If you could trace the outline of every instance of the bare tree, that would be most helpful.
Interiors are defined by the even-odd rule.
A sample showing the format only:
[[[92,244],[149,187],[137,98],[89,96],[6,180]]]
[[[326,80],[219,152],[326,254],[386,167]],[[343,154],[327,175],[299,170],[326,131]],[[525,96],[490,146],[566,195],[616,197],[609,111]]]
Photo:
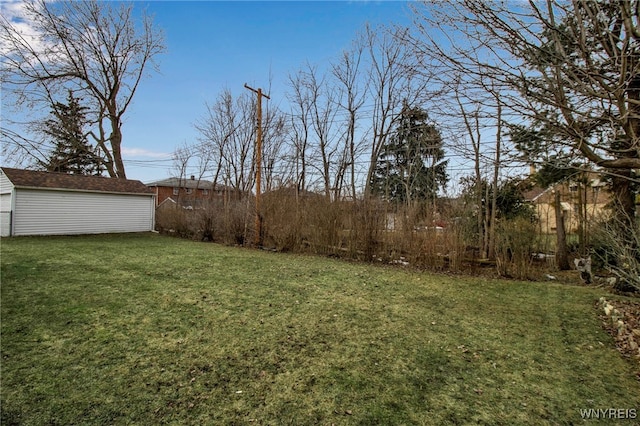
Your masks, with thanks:
[[[549,142],[565,148],[572,154],[610,171],[615,177],[614,190],[618,211],[633,219],[634,211],[632,170],[640,168],[640,40],[639,1],[598,2],[589,0],[504,3],[471,0],[463,2],[453,1],[426,2],[414,7],[416,32],[406,37],[423,62],[440,66],[444,72],[456,72],[491,80],[501,92],[502,103],[530,124],[536,124],[554,138]]]
[[[460,78],[456,78],[450,87],[452,91],[460,114],[459,118],[463,120],[466,133],[466,137],[458,138],[454,147],[455,151],[465,158],[469,156],[473,159],[474,173],[474,188],[475,200],[476,222],[478,237],[478,247],[483,247],[483,257],[488,256],[484,251],[484,247],[488,247],[486,227],[483,221],[483,203],[482,174],[481,170],[482,166],[481,146],[482,140],[482,136],[480,119],[481,108],[478,102],[469,101],[463,98],[465,96]],[[472,148],[469,150],[465,142],[468,141]]]
[[[309,93],[303,88],[304,72],[301,70],[294,75],[289,75],[289,85],[290,91],[287,96],[292,106],[290,115],[291,141],[293,145],[293,151],[292,158],[294,162],[296,189],[301,192],[306,190],[307,186],[307,175],[308,159],[307,154],[311,124],[310,111],[310,104]]]
[[[284,116],[277,108],[273,108],[268,105],[263,117],[263,143],[262,164],[264,187],[265,191],[270,191],[277,185],[283,181],[286,168],[283,164],[285,153],[285,142],[288,129],[286,124],[286,120]]]
[[[184,200],[180,199],[182,194],[180,190],[181,188],[185,187],[185,183],[188,178],[187,174],[194,156],[193,150],[186,144],[183,145],[175,149],[172,155],[172,166],[178,179],[178,193],[175,201],[179,204]]]
[[[88,0],[80,2],[74,1],[51,2],[43,0],[28,0],[23,3],[21,16],[16,21],[5,15],[0,18],[1,74],[3,87],[11,92],[13,98],[18,105],[54,105],[59,96],[71,90],[88,103],[95,127],[91,133],[97,146],[106,158],[105,166],[110,176],[121,178],[127,177],[122,159],[123,118],[142,79],[154,63],[155,57],[164,51],[163,35],[154,28],[151,19],[143,14],[140,23],[133,18],[133,5]],[[29,31],[25,33],[24,24],[29,25]]]
[[[332,182],[332,177],[336,178],[335,184],[337,185],[344,168],[344,157],[340,157],[338,142],[339,137],[338,120],[336,119],[339,91],[326,81],[326,76],[321,74],[315,66],[307,64],[304,70],[299,73],[302,96],[308,106],[309,141],[312,154],[318,159],[317,163],[308,164],[319,172],[321,177],[323,190],[327,199],[330,199],[335,188]]]
[[[492,194],[491,205],[491,214],[487,253],[488,257],[492,259],[495,258],[496,223],[497,213],[498,182],[500,174],[501,149],[502,149],[503,110],[500,98],[500,93],[491,87],[490,91],[496,103],[496,126],[495,149],[495,157],[493,167]]]
[[[225,153],[225,161],[232,184],[236,189],[242,193],[248,193],[253,188],[255,181],[255,149],[254,149],[256,134],[256,110],[255,97],[248,93],[243,93],[235,99],[235,108],[237,119],[234,132],[230,140],[227,151]]]
[[[215,186],[221,181],[237,190],[238,195],[249,192],[254,184],[255,162],[254,154],[255,128],[255,101],[250,94],[243,93],[235,99],[230,90],[227,89],[220,93],[214,102],[205,104],[206,114],[193,125],[200,134],[199,143],[190,148],[195,152],[200,164],[206,164],[208,172],[212,174]],[[274,183],[276,173],[283,168],[281,164],[284,154],[284,145],[287,129],[284,116],[278,109],[266,108],[263,117],[263,173],[265,185],[268,191]]]
[[[194,125],[200,134],[199,140],[200,144],[196,149],[200,150],[207,151],[212,163],[213,182],[216,187],[223,171],[223,167],[228,159],[227,150],[236,129],[239,125],[236,111],[234,107],[233,98],[229,90],[226,90],[221,93],[213,104],[205,103],[206,115],[198,120]],[[223,178],[228,182],[228,176],[223,174]]]
[[[207,104],[207,114],[194,125],[201,135],[200,143],[209,150],[213,159],[212,165],[215,183],[222,179],[225,184],[234,188],[238,197],[242,194],[250,191],[254,183],[254,152],[253,145],[255,138],[255,100],[248,94],[243,93],[235,98],[228,89],[221,93],[212,105]]]
[[[363,81],[361,73],[361,66],[364,47],[360,40],[356,40],[351,49],[344,51],[337,61],[332,66],[332,73],[340,87],[342,92],[340,108],[346,111],[347,115],[346,119],[347,121],[345,134],[344,138],[346,159],[345,166],[349,168],[350,176],[350,195],[352,199],[356,199],[356,163],[360,148],[356,140],[356,130],[358,121],[360,118],[360,111],[365,101],[366,88],[366,81]]]
[[[415,66],[412,53],[402,41],[406,38],[407,30],[401,28],[388,30],[386,29],[376,30],[367,25],[362,36],[367,56],[368,66],[368,98],[373,104],[371,127],[372,134],[370,138],[369,153],[369,165],[366,177],[365,190],[365,198],[371,194],[371,180],[375,171],[377,161],[397,118],[404,105],[414,106],[423,103],[427,93],[426,88],[429,80],[424,73],[419,79],[415,79]]]

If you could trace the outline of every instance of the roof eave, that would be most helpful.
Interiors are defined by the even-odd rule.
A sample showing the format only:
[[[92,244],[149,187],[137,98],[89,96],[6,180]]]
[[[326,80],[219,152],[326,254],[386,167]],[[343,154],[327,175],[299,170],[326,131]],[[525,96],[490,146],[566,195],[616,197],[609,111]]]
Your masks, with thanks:
[[[151,192],[129,192],[107,191],[94,190],[82,189],[62,188],[58,188],[42,187],[33,186],[15,185],[12,186],[16,189],[38,190],[49,191],[72,192],[92,193],[109,194],[134,195],[155,196],[155,193]]]

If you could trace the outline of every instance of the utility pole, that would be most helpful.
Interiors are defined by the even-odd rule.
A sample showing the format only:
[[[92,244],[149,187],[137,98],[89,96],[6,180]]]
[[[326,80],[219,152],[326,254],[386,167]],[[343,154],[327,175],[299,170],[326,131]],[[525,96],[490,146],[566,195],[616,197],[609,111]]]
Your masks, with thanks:
[[[249,86],[245,82],[244,87],[257,94],[257,134],[255,151],[256,163],[256,190],[255,213],[255,237],[254,244],[258,247],[262,245],[262,217],[260,213],[261,181],[262,142],[262,109],[261,105],[262,101],[262,97],[271,98],[263,93],[261,88],[255,89]]]

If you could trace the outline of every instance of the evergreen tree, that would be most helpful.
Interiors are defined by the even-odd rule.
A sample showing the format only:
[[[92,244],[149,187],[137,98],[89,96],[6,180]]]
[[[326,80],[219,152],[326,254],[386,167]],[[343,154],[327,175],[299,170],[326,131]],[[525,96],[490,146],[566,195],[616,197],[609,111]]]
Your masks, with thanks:
[[[448,178],[446,171],[448,160],[444,160],[444,153],[442,137],[435,125],[429,122],[427,113],[419,108],[412,108],[405,106],[401,113],[398,124],[394,132],[383,147],[371,181],[372,193],[392,202],[409,204],[413,201],[434,199],[438,190],[446,185]]]
[[[98,175],[102,174],[101,159],[94,151],[88,142],[84,129],[87,123],[86,113],[87,108],[80,104],[80,100],[74,97],[70,90],[65,104],[57,102],[51,112],[51,117],[44,122],[43,133],[52,138],[52,142],[55,146],[48,161],[44,166],[47,171],[60,172],[73,174]]]

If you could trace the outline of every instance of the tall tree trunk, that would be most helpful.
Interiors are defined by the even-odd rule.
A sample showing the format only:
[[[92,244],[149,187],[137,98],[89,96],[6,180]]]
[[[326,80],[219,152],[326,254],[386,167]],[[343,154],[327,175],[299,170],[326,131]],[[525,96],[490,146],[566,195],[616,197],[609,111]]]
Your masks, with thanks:
[[[562,208],[560,196],[560,192],[556,190],[555,193],[555,201],[554,203],[556,219],[556,234],[557,238],[556,247],[556,262],[559,270],[569,270],[570,268],[568,257],[568,251],[567,247],[564,217],[564,212]]]
[[[586,187],[586,182],[587,180],[586,175],[583,171],[577,188],[578,222],[578,227],[579,249],[580,256],[586,256],[586,195],[584,191]]]
[[[349,137],[350,141],[349,150],[349,155],[351,179],[351,192],[352,200],[355,201],[356,199],[356,192],[355,163],[356,159],[355,144],[355,114],[352,110],[350,118],[349,131],[350,132]]]
[[[491,206],[489,202],[489,197],[490,185],[487,183],[485,190],[485,198],[484,224],[483,229],[484,229],[483,240],[483,245],[482,258],[488,258],[489,246],[489,232],[490,222],[490,210]]]
[[[492,182],[493,189],[491,207],[491,214],[489,234],[488,253],[488,258],[493,259],[495,258],[495,236],[496,224],[497,206],[498,186],[498,182],[500,167],[501,142],[502,128],[501,115],[502,117],[502,106],[497,95],[493,92],[494,95],[497,101],[497,120],[496,143],[496,150],[494,167],[493,184]]]
[[[110,137],[114,163],[114,173],[112,177],[123,179],[126,179],[126,176],[124,164],[122,157],[121,147],[122,139],[122,133],[119,127],[115,127]]]
[[[615,215],[619,223],[630,229],[634,225],[635,217],[635,195],[633,189],[631,180],[632,176],[631,170],[623,169],[618,169],[613,172],[614,176],[612,180],[614,200],[613,200]]]

